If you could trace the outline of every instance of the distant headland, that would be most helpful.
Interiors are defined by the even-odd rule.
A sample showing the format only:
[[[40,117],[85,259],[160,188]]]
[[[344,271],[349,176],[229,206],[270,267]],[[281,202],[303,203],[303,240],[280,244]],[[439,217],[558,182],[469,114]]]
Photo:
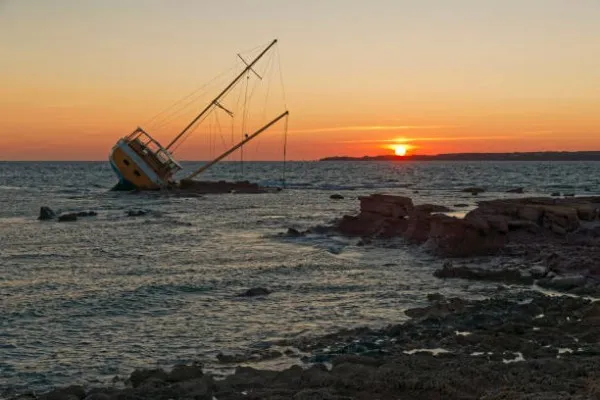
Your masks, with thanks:
[[[342,156],[321,158],[319,161],[600,161],[600,151],[577,151],[573,152],[525,152],[503,153],[453,153],[433,155],[408,155],[404,156],[388,155],[355,157]]]

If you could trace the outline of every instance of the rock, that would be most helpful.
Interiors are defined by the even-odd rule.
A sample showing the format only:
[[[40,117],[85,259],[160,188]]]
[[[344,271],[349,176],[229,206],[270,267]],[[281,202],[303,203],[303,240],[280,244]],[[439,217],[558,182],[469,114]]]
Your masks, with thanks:
[[[357,236],[366,237],[374,235],[382,229],[386,218],[376,214],[362,213],[358,216],[345,216],[337,223],[336,228],[341,234],[348,236]]]
[[[305,233],[302,232],[294,228],[288,228],[286,235],[292,237],[300,237],[305,236]]]
[[[431,219],[431,227],[426,245],[430,249],[436,254],[447,257],[463,257],[493,254],[499,251],[507,243],[507,238],[505,234],[501,232],[493,230],[487,230],[481,224],[477,224],[470,220],[464,219],[463,220],[442,215],[438,215]]]
[[[592,221],[596,219],[598,215],[598,210],[599,209],[592,205],[587,204],[589,205],[584,205],[578,206],[576,209],[577,211],[577,215],[580,220],[588,221]]]
[[[573,197],[576,195],[573,193],[566,193],[562,196],[567,197]]]
[[[264,296],[268,295],[273,292],[266,288],[260,287],[257,287],[249,289],[248,290],[238,295],[238,297],[245,297]]]
[[[490,281],[511,283],[528,284],[534,283],[531,274],[522,274],[519,270],[508,268],[497,270],[477,268],[475,267],[454,267],[445,264],[442,268],[435,271],[434,276],[441,278],[458,278],[470,280]]]
[[[77,213],[64,213],[58,216],[58,222],[62,222],[77,221]]]
[[[581,275],[569,275],[565,276],[556,276],[552,278],[543,279],[538,282],[539,285],[548,288],[564,291],[568,291],[575,288],[583,286],[586,284],[586,278]]]
[[[84,217],[97,216],[97,212],[93,211],[80,211],[76,213],[77,217]]]
[[[420,205],[414,206],[414,210],[417,212],[429,213],[442,212],[448,212],[452,211],[451,209],[445,206],[432,204],[424,204]]]
[[[541,229],[541,227],[535,223],[531,221],[525,220],[515,220],[511,221],[508,221],[508,227],[509,231],[523,230],[532,233],[538,233]]]
[[[457,203],[459,204],[454,204],[454,206],[452,207],[458,208],[462,208],[469,207],[469,204],[463,203]]]
[[[407,197],[391,195],[376,194],[369,196],[359,196],[361,213],[368,213],[375,214],[382,217],[397,218],[407,217],[412,212],[413,208],[412,199]]]
[[[439,216],[433,216],[427,213],[421,213],[417,212],[412,214],[409,218],[407,222],[407,227],[402,236],[407,240],[414,243],[423,243],[428,240],[431,227],[431,223],[432,219]]]
[[[96,392],[98,393],[93,393],[85,397],[84,400],[112,400],[112,397],[108,394],[100,392]]]
[[[377,236],[381,238],[387,238],[398,237],[402,235],[406,230],[408,226],[408,219],[385,219],[380,226],[378,231]]]
[[[506,193],[511,193],[522,194],[524,193],[524,189],[521,187],[517,188],[515,188],[507,190]]]
[[[168,375],[167,380],[170,382],[179,382],[191,380],[200,378],[204,375],[203,373],[202,366],[196,365],[179,365],[174,367],[172,371]]]
[[[535,265],[537,266],[532,266],[529,270],[529,271],[531,275],[534,279],[539,279],[545,277],[548,272],[547,268],[545,266],[539,265]]]
[[[134,210],[128,210],[126,214],[128,215],[126,216],[133,217],[142,216],[146,215],[150,213],[150,210],[136,209]]]
[[[215,382],[211,376],[206,375],[200,378],[185,381],[177,383],[172,386],[172,391],[166,396],[160,397],[166,399],[183,399],[206,400],[214,400],[217,398],[213,396],[213,391],[215,386]],[[149,399],[153,397],[145,397]]]
[[[39,220],[50,220],[56,217],[56,216],[55,212],[49,207],[43,206],[40,209],[40,213],[38,219]]]
[[[485,191],[485,189],[478,187],[470,187],[462,189],[462,192],[469,193],[470,193],[473,195],[477,195],[480,193],[486,192]]]
[[[458,312],[463,311],[467,305],[466,301],[459,298],[451,298],[446,301],[445,299],[441,300],[430,306],[413,308],[405,311],[406,315],[412,318],[422,318],[441,317]]]
[[[63,400],[80,399],[84,399],[85,395],[85,391],[82,386],[77,385],[73,385],[68,387],[56,389],[46,394],[41,397],[42,400]]]
[[[576,230],[579,228],[580,224],[576,208],[564,206],[560,206],[543,206],[542,227],[563,235],[567,232],[571,232]]]
[[[330,197],[330,199],[339,200],[344,199],[344,196],[343,196],[339,194],[332,194]]]
[[[541,222],[541,218],[543,214],[543,210],[539,207],[533,206],[526,206],[518,208],[517,213],[517,218],[524,220],[531,221],[537,224]]]
[[[134,388],[138,387],[147,381],[151,379],[153,380],[166,381],[168,377],[168,374],[164,370],[160,369],[136,369],[130,376],[129,380]]]
[[[553,197],[557,197],[561,196],[561,193],[559,192],[552,192],[551,195]]]
[[[427,295],[427,300],[430,302],[437,302],[441,301],[445,299],[445,298],[446,297],[439,293],[431,293]],[[451,262],[450,265],[451,267]]]

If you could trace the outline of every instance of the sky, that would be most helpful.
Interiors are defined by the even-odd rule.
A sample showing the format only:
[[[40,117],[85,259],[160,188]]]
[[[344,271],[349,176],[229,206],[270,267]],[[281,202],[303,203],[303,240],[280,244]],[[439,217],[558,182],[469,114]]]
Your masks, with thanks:
[[[327,156],[392,154],[394,144],[406,144],[410,154],[563,150],[600,150],[600,0],[222,0],[218,1],[196,0],[0,0],[0,160],[105,160],[117,140],[141,125],[165,146],[203,106],[200,99],[167,125],[152,131],[152,118],[219,74],[241,64],[236,54],[249,58],[276,37],[279,41],[273,55],[259,71],[271,74],[270,87],[260,81],[267,94],[279,93],[255,111],[264,122],[286,108],[290,111],[287,134],[287,159],[312,160]],[[237,140],[246,128],[236,107],[236,126],[230,125],[225,114],[212,117],[196,129],[177,150],[176,159],[206,160]],[[282,159],[284,123],[262,134],[245,149],[245,159],[272,160]],[[235,96],[246,90],[243,81]]]

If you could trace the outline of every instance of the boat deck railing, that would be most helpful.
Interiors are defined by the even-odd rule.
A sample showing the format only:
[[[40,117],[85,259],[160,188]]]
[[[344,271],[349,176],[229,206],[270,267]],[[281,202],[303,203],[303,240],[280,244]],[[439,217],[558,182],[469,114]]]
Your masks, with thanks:
[[[181,169],[181,166],[173,159],[168,151],[164,148],[146,132],[143,129],[139,128],[127,137],[127,140],[130,147],[147,162],[151,165],[153,169],[163,176],[167,174],[171,175],[176,171]]]

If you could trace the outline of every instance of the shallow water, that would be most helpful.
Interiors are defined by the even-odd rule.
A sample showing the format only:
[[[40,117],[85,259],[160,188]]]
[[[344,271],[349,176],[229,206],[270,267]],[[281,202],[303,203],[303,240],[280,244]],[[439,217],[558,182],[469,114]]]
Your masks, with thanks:
[[[417,247],[408,247],[400,241],[383,245],[359,247],[356,239],[315,235],[294,239],[281,235],[289,227],[305,229],[358,210],[357,196],[375,192],[409,195],[416,201],[449,205],[467,203],[471,209],[479,199],[524,196],[504,194],[507,189],[522,186],[532,195],[559,191],[580,194],[600,194],[600,162],[550,163],[514,163],[442,162],[403,163],[381,162],[298,162],[285,165],[286,191],[255,195],[232,194],[186,197],[108,192],[115,181],[107,163],[0,163],[0,379],[0,390],[42,389],[74,382],[94,385],[131,372],[135,368],[197,360],[212,364],[218,351],[243,349],[283,338],[321,334],[348,327],[385,325],[405,320],[403,310],[422,303],[429,291],[471,297],[485,296],[495,285],[437,280],[431,274],[441,263]],[[282,185],[281,163],[244,163],[244,176],[239,163],[221,163],[205,179],[246,179],[269,185]],[[60,210],[96,210],[98,217],[82,218],[75,223],[40,222],[36,220],[41,205]],[[235,295],[253,286],[267,286],[275,292],[264,298],[240,298]],[[466,186],[484,186],[488,191],[476,197],[460,192]],[[126,217],[127,209],[147,208],[153,212],[142,217]],[[344,194],[345,200],[333,201],[328,198],[333,192]]]

